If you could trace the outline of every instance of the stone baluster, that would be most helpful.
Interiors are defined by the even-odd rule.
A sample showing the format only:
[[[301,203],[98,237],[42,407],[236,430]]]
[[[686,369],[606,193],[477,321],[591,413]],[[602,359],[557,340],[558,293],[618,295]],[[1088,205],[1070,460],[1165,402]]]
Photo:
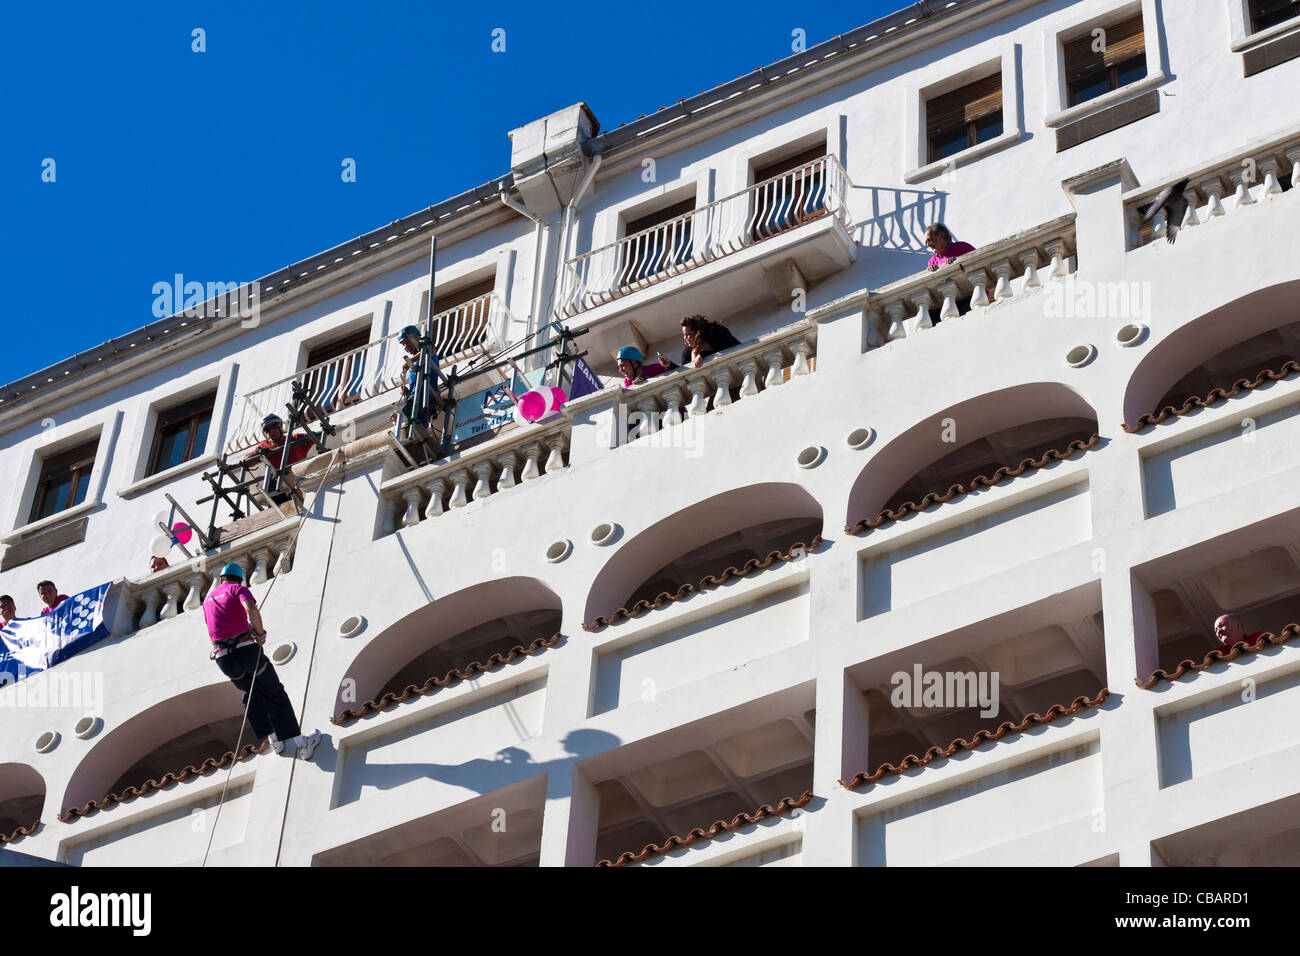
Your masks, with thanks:
[[[549,452],[545,465],[547,474],[564,469],[566,465],[563,455],[565,440],[562,435],[556,435],[547,440]]]
[[[208,582],[208,576],[204,573],[195,573],[187,576],[186,580],[189,585],[189,590],[182,607],[187,611],[196,610],[202,606],[205,586]]]
[[[1230,179],[1235,184],[1234,201],[1234,209],[1254,204],[1255,201],[1250,191],[1250,185],[1246,180],[1248,169],[1240,167],[1230,172]]]
[[[292,539],[287,539],[279,545],[277,557],[274,565],[273,572],[276,577],[282,574],[289,573],[292,569],[292,564],[293,556],[291,552],[292,543]]]
[[[1294,147],[1285,151],[1286,158],[1292,163],[1291,176],[1291,189],[1295,189],[1300,188],[1300,147]]]
[[[420,509],[422,502],[420,489],[415,485],[402,490],[402,496],[406,506],[400,523],[406,527],[415,527],[420,521]]]
[[[1045,248],[1050,258],[1048,273],[1049,280],[1064,278],[1068,273],[1068,268],[1066,262],[1068,258],[1068,250],[1064,239],[1056,239],[1045,243]]]
[[[759,388],[757,383],[758,361],[756,357],[751,357],[742,361],[738,366],[742,376],[742,382],[738,393],[741,398],[750,397],[759,393]]]
[[[997,278],[994,294],[994,300],[1001,301],[1011,298],[1015,295],[1010,282],[1014,271],[1010,259],[1001,259],[992,264],[993,271]]]
[[[681,409],[684,398],[681,388],[674,386],[666,391],[663,396],[666,404],[666,409],[663,415],[662,423],[664,428],[679,424],[684,420]]]
[[[989,277],[986,271],[981,268],[967,273],[973,285],[971,301],[971,309],[987,307],[990,303],[988,293]]]
[[[490,481],[492,476],[492,461],[484,461],[474,464],[473,469],[476,480],[472,495],[473,500],[483,500],[491,495]]]
[[[1038,275],[1039,256],[1036,249],[1031,249],[1025,252],[1019,253],[1017,257],[1024,268],[1022,292],[1034,288],[1041,288],[1041,281]]]
[[[792,377],[808,375],[811,371],[811,366],[809,360],[813,350],[812,339],[804,338],[795,345],[795,356],[793,361],[791,373]]]
[[[730,392],[732,381],[732,370],[724,366],[716,371],[713,375],[716,389],[713,400],[714,411],[732,403]]]
[[[764,378],[764,388],[770,388],[776,387],[784,383],[783,371],[785,358],[784,350],[778,347],[762,353],[762,358],[767,367],[767,372]]]
[[[138,628],[143,629],[158,623],[159,619],[159,608],[162,597],[160,588],[154,587],[145,591],[143,597],[144,609],[138,623]]]
[[[904,324],[907,312],[906,302],[900,299],[888,304],[886,310],[890,320],[887,338],[891,341],[904,339],[906,335]]]
[[[159,614],[160,619],[168,620],[177,616],[180,612],[180,601],[185,592],[183,585],[178,582],[173,582],[166,585],[163,589],[167,599],[165,604]]]
[[[513,451],[507,451],[499,456],[497,460],[499,474],[497,482],[497,492],[514,487],[517,483],[515,472],[518,465],[518,455]]]
[[[429,481],[428,486],[429,499],[424,512],[425,519],[441,516],[444,512],[443,498],[448,484],[444,478],[436,478]]]
[[[1222,183],[1216,176],[1200,183],[1201,189],[1208,195],[1207,219],[1212,219],[1225,215],[1225,210],[1222,204],[1222,194],[1223,190]]]
[[[940,321],[946,321],[960,318],[961,314],[956,302],[959,292],[956,282],[952,279],[947,279],[939,284],[940,294],[944,297],[940,311]]]
[[[541,477],[539,464],[541,452],[541,446],[535,443],[527,445],[523,450],[524,460],[524,466],[521,473],[521,480],[527,482]]]
[[[462,508],[468,504],[467,488],[470,477],[469,471],[461,469],[452,475],[453,488],[449,502],[449,508]]]
[[[1201,224],[1197,210],[1199,205],[1199,198],[1194,186],[1190,186],[1184,192],[1184,196],[1187,202],[1187,208],[1179,228],[1190,228]]]
[[[1282,195],[1283,191],[1279,179],[1280,166],[1276,156],[1270,156],[1258,162],[1259,168],[1264,174],[1264,184],[1262,194],[1263,198],[1267,199],[1277,196]]]
[[[252,557],[254,565],[254,569],[247,582],[252,585],[257,585],[265,583],[270,580],[269,568],[273,557],[272,553],[268,550],[263,549],[256,552]]]
[[[933,328],[933,323],[929,315],[933,302],[933,297],[928,289],[923,289],[908,296],[916,307],[916,312],[904,323],[909,335],[914,334],[920,330]]]
[[[658,421],[659,409],[658,400],[652,396],[647,396],[636,402],[636,410],[641,414],[641,419],[637,426],[635,438],[638,438],[653,434],[658,430]]]
[[[709,387],[708,380],[702,376],[688,382],[687,387],[692,396],[692,400],[687,409],[688,415],[692,417],[704,415],[708,410],[707,398]]]

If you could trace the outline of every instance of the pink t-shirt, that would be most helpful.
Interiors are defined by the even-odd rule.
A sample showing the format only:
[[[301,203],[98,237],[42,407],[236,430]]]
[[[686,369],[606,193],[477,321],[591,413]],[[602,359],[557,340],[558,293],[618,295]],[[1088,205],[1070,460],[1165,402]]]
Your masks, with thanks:
[[[643,364],[639,372],[639,378],[644,380],[661,375],[668,371],[660,362]],[[630,388],[633,384],[633,380],[625,377],[623,381],[623,388]]]
[[[246,586],[232,582],[224,582],[211,590],[203,604],[203,610],[210,637],[213,642],[236,636],[251,629],[247,614],[241,602],[242,598],[246,597],[255,603],[252,593]]]
[[[952,261],[961,255],[975,251],[975,247],[968,243],[959,241],[950,242],[942,255],[938,254],[932,255],[928,264],[929,268],[936,268]]]
[[[41,611],[41,615],[43,616],[55,610],[62,603],[68,599],[68,595],[58,595],[56,603],[54,606],[46,606]]]

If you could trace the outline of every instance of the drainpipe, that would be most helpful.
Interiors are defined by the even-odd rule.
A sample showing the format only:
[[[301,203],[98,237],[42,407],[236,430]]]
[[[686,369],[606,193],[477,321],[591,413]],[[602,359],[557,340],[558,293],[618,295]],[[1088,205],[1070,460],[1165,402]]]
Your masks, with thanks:
[[[505,192],[500,194],[501,202],[536,224],[533,278],[533,292],[527,333],[530,334],[537,328],[541,318],[539,310],[542,286],[541,264],[544,260],[544,253],[549,241],[549,225],[541,218],[530,211],[521,203]]]
[[[592,160],[583,179],[566,207],[563,223],[557,268],[557,282],[552,286],[550,298],[548,296],[547,311],[548,318],[553,301],[555,287],[565,281],[564,266],[568,256],[572,225],[577,205],[593,182],[595,174],[602,162],[602,155],[598,153]]]

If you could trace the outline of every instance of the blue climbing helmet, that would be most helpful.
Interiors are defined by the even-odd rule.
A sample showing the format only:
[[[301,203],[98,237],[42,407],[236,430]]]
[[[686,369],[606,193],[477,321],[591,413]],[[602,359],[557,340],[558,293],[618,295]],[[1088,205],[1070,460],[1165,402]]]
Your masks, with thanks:
[[[261,430],[264,435],[269,426],[273,424],[278,424],[283,426],[283,419],[274,413],[266,415],[262,420],[261,425]]]
[[[633,346],[624,346],[619,350],[617,358],[621,360],[625,359],[639,363],[644,361],[644,357],[640,350]]]
[[[245,576],[241,567],[235,563],[228,563],[222,568],[221,577],[236,577],[242,582]]]
[[[412,336],[418,339],[420,336],[420,331],[415,325],[408,325],[402,329],[399,338],[403,340]]]

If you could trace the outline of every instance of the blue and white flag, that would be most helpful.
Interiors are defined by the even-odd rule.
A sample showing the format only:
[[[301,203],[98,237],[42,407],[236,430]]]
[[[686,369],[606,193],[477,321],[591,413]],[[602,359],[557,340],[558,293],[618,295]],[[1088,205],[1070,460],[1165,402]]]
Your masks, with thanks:
[[[40,671],[45,670],[93,645],[110,634],[104,619],[104,602],[111,584],[106,583],[68,598],[47,614],[37,618],[12,620],[0,630],[0,683],[8,684]]]

